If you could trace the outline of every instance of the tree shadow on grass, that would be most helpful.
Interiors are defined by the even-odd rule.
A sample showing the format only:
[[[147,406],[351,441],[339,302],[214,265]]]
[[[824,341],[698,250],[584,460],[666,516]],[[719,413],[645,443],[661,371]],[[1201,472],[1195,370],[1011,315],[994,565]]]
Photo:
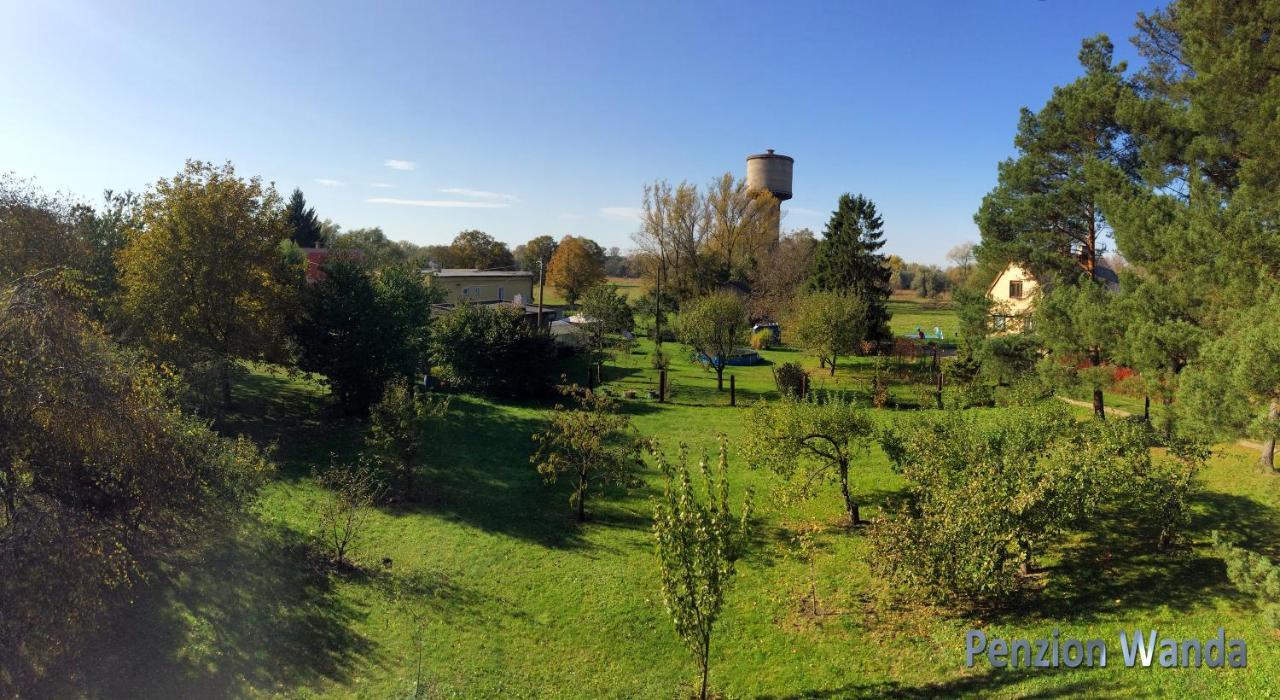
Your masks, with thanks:
[[[648,526],[638,514],[612,506],[618,491],[592,492],[587,499],[588,521],[583,527],[575,524],[567,501],[571,486],[568,479],[547,486],[529,459],[536,446],[531,436],[547,427],[543,420],[506,411],[490,403],[461,397],[453,402],[445,428],[437,433],[441,436],[429,450],[426,466],[421,469],[424,496],[416,503],[396,507],[403,512],[428,512],[491,532],[537,543],[550,548],[574,548],[586,546],[583,529],[600,526],[638,528]]]
[[[281,526],[253,520],[199,560],[157,567],[147,583],[130,591],[136,600],[111,614],[96,638],[88,641],[85,652],[74,663],[76,673],[49,674],[80,687],[76,694],[91,697],[217,698],[243,696],[249,688],[273,692],[309,686],[322,681],[347,682],[352,666],[375,651],[372,643],[351,629],[366,614],[339,598],[333,577],[319,565],[310,543],[302,534]],[[66,695],[70,688],[51,689],[51,696]]]
[[[275,446],[273,456],[280,468],[280,476],[291,479],[305,478],[312,474],[315,466],[328,464],[331,453],[349,461],[360,450],[365,423],[353,418],[338,416],[326,390],[312,379],[293,376],[283,371],[271,370],[242,376],[236,381],[233,407],[214,427],[223,435],[245,435],[264,448]]]
[[[923,700],[965,696],[982,697],[997,693],[1017,692],[1015,686],[1029,679],[1068,673],[1085,674],[1089,671],[1048,670],[1044,669],[1027,670],[997,669],[992,668],[980,673],[962,676],[946,681],[913,685],[892,681],[847,684],[838,688],[813,689],[783,696],[760,695],[757,700],[806,700],[882,698],[904,700]],[[1105,679],[1085,677],[1056,684],[1053,688],[1017,694],[1022,698],[1125,697],[1127,685],[1112,678]]]
[[[1207,547],[1197,546],[1178,551],[1160,552],[1148,545],[1156,536],[1144,522],[1112,522],[1091,536],[1064,546],[1060,562],[1052,568],[1049,586],[1034,602],[1036,616],[1051,619],[1087,620],[1101,613],[1141,611],[1162,607],[1185,613],[1214,599],[1241,600],[1241,595],[1228,583],[1223,562]],[[1204,490],[1194,497],[1192,518],[1188,533],[1194,541],[1205,542],[1212,530],[1228,530],[1245,534],[1255,541],[1270,543],[1280,540],[1280,511],[1249,498]]]

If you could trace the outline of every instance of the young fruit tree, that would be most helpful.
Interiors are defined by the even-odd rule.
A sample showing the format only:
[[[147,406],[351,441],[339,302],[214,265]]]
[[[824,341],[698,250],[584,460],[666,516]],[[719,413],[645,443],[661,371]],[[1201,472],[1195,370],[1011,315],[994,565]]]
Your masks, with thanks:
[[[344,568],[353,566],[349,555],[368,522],[372,507],[379,496],[373,471],[363,458],[355,464],[339,464],[336,455],[331,455],[330,468],[317,477],[319,485],[330,492],[319,507],[318,514],[320,536],[334,566]]]
[[[717,377],[717,389],[723,392],[723,375],[727,360],[734,350],[745,342],[747,316],[745,304],[737,294],[727,291],[722,291],[694,300],[685,306],[677,320],[678,334],[682,341],[691,346],[715,370]]]
[[[701,673],[699,697],[706,700],[712,631],[721,611],[725,591],[735,572],[735,563],[744,551],[748,539],[751,493],[747,494],[739,517],[730,511],[726,441],[721,437],[718,466],[714,476],[705,458],[698,463],[705,485],[705,504],[696,495],[688,465],[686,448],[681,445],[678,464],[670,464],[653,443],[651,453],[665,477],[664,497],[654,507],[654,530],[663,601],[679,635],[697,658]]]
[[[577,404],[573,407],[557,404],[544,430],[531,436],[538,446],[531,460],[547,483],[555,483],[561,475],[568,475],[576,481],[569,500],[579,524],[586,520],[585,502],[590,487],[611,484],[630,487],[636,480],[636,472],[642,466],[640,445],[632,433],[630,419],[617,412],[617,403],[606,396],[574,386],[562,388],[565,395]]]
[[[817,355],[821,364],[829,365],[831,377],[835,375],[838,356],[852,353],[867,334],[868,307],[865,300],[842,291],[821,291],[809,293],[797,301],[794,321],[796,334],[802,344]]]
[[[767,467],[787,480],[783,497],[801,499],[811,497],[819,484],[825,481],[838,483],[851,526],[863,524],[857,502],[853,498],[849,484],[849,472],[854,458],[868,451],[875,434],[874,424],[865,412],[842,397],[829,395],[821,398],[812,393],[808,398],[784,398],[776,402],[758,401],[748,410],[745,455],[750,463]]]
[[[387,384],[381,401],[373,406],[370,412],[370,429],[366,442],[393,470],[400,500],[411,501],[415,498],[415,476],[422,447],[429,442],[431,428],[438,428],[449,412],[450,398],[425,395],[421,392],[416,392],[404,381],[394,381]]]

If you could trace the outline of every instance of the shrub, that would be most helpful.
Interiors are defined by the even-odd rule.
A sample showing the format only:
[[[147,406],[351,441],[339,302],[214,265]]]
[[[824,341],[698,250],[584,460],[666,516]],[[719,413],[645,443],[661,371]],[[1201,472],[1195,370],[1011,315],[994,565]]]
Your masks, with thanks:
[[[1225,561],[1228,578],[1237,589],[1246,594],[1253,597],[1265,623],[1273,629],[1280,628],[1280,567],[1263,555],[1255,553],[1229,542],[1227,536],[1219,532],[1213,532],[1213,541],[1215,552]]]
[[[888,404],[890,397],[888,386],[887,372],[883,356],[877,356],[873,363],[873,373],[870,382],[871,404],[876,408],[883,408]]]
[[[552,386],[555,352],[551,339],[537,332],[525,319],[523,311],[515,306],[487,306],[462,304],[433,323],[430,338],[430,355],[441,378],[463,389],[502,395],[536,395],[548,392]]]
[[[1185,527],[1194,472],[1205,456],[1202,450],[1181,446],[1173,451],[1177,458],[1153,461],[1150,450],[1153,437],[1149,428],[1139,421],[1075,422],[1065,408],[1052,403],[982,421],[971,414],[950,413],[905,423],[882,434],[882,447],[909,484],[905,498],[874,524],[870,533],[873,570],[891,580],[902,595],[917,595],[935,602],[973,607],[1001,607],[1021,592],[1025,576],[1053,539],[1065,531],[1098,532],[1112,520],[1143,524],[1140,529],[1127,524],[1125,533],[1160,548],[1170,545]]]
[[[339,464],[335,455],[331,455],[330,468],[318,477],[319,484],[330,492],[318,510],[319,529],[322,542],[329,555],[331,564],[338,567],[352,567],[349,555],[356,542],[360,537],[371,514],[372,506],[379,496],[375,473],[367,458],[361,458],[357,464],[349,465]]]
[[[248,439],[226,439],[211,431],[207,421],[184,413],[172,400],[177,391],[171,375],[119,349],[85,313],[77,287],[55,275],[32,275],[0,289],[0,572],[0,697],[19,696],[63,655],[71,654],[98,624],[98,616],[158,562],[197,552],[231,527],[271,466]]]
[[[1043,380],[1041,376],[1033,373],[1019,377],[1006,387],[1000,387],[998,391],[994,392],[995,404],[999,406],[1016,406],[1023,407],[1030,406],[1053,396],[1053,388]]]
[[[944,387],[944,407],[955,409],[962,409],[980,407],[989,407],[995,404],[993,387],[977,382],[972,382],[967,384],[960,384]]]
[[[751,347],[756,350],[766,350],[771,347],[773,340],[773,334],[771,330],[766,328],[758,330],[751,335],[750,342]]]
[[[783,397],[802,398],[805,392],[807,373],[799,362],[787,362],[772,369],[777,389]]]

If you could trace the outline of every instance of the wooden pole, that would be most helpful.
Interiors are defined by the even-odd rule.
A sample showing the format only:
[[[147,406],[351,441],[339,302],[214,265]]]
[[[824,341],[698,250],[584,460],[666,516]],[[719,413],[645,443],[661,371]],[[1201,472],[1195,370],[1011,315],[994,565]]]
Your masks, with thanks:
[[[735,375],[730,374],[730,406],[736,406],[736,390]]]
[[[944,408],[943,401],[943,374],[940,370],[936,372],[936,397],[937,407],[940,411]]]
[[[667,390],[667,369],[660,369],[659,386],[659,402],[661,403],[665,402]]]
[[[543,307],[545,271],[544,270],[545,264],[543,260],[539,259],[539,289],[538,310],[537,327],[540,333],[543,329]]]

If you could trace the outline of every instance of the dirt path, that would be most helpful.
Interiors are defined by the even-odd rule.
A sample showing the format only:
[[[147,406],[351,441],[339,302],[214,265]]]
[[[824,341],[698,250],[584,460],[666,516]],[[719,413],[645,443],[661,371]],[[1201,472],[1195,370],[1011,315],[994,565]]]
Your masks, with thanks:
[[[1056,397],[1065,403],[1084,408],[1093,409],[1093,405],[1089,402],[1069,398],[1061,396]],[[1261,443],[1243,439],[1238,439],[1235,444],[1257,451],[1260,451],[1262,447]],[[1131,412],[1121,409],[1109,407],[1104,407],[1105,414],[1124,417],[1132,415]]]

